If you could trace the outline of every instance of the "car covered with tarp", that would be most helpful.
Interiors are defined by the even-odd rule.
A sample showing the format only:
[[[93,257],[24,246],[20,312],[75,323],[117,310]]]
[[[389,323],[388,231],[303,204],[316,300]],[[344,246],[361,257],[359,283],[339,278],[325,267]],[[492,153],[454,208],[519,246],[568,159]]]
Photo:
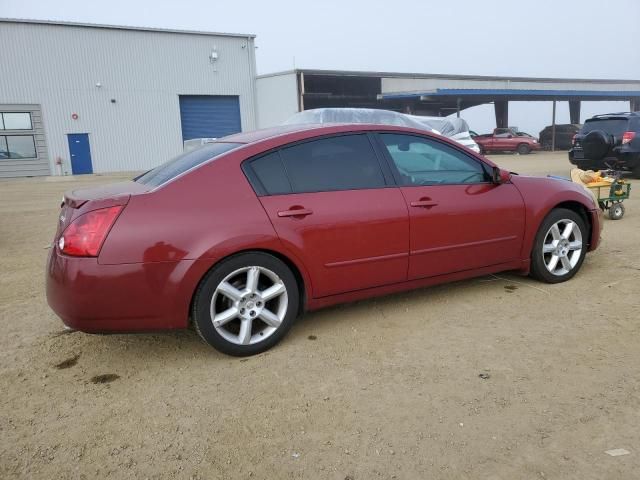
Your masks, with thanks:
[[[478,153],[480,149],[470,136],[468,124],[462,118],[430,117],[404,114],[388,110],[361,108],[319,108],[303,111],[295,114],[283,123],[286,125],[303,124],[348,123],[379,124],[409,127],[439,134],[449,138]]]

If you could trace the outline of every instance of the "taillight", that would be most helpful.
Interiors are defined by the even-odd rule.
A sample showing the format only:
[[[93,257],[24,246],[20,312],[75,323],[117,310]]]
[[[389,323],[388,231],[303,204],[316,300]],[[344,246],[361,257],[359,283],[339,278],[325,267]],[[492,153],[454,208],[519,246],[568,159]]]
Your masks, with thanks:
[[[628,132],[624,132],[622,139],[622,143],[623,145],[631,142],[635,137],[636,133],[631,131],[626,131]]]
[[[70,256],[93,257],[97,256],[104,241],[111,227],[124,206],[114,206],[91,211],[82,215],[73,221],[65,230],[59,239],[58,246],[61,252]]]
[[[576,144],[576,140],[577,134],[574,134],[572,138],[572,145],[575,145]]]

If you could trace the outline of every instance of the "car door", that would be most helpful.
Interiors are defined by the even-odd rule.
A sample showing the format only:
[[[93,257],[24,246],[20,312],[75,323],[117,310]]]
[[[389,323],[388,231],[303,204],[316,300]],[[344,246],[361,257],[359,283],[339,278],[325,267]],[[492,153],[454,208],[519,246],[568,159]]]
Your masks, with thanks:
[[[508,132],[501,132],[493,135],[493,147],[496,151],[500,151],[509,150],[513,142],[512,139],[512,135]]]
[[[410,217],[410,254],[408,279],[414,279],[479,268],[508,262],[519,258],[524,232],[524,202],[516,187],[512,183],[495,184],[490,181],[489,168],[479,160],[457,148],[434,139],[415,135],[391,133],[379,133],[379,139],[408,206]]]
[[[244,168],[259,196],[260,200],[285,248],[305,265],[310,275],[314,298],[405,281],[408,267],[409,231],[408,211],[402,194],[394,183],[387,163],[375,152],[368,134],[353,134],[319,138],[288,146],[248,162]]]

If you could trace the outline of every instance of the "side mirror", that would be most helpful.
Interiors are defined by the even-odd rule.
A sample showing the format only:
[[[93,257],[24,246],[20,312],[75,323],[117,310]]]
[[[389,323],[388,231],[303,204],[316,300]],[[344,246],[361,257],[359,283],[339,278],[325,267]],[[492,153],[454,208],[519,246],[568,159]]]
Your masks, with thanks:
[[[508,138],[513,138],[513,135],[512,134],[508,134],[507,137]]]
[[[510,179],[511,175],[509,171],[500,168],[496,166],[497,167],[493,167],[492,174],[492,182],[495,184],[500,184],[507,183]]]

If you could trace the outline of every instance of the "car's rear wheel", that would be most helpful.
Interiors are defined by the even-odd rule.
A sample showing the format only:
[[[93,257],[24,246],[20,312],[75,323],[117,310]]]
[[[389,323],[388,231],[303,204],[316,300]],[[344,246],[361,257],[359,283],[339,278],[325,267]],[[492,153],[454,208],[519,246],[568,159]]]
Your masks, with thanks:
[[[559,283],[568,280],[574,276],[580,268],[583,262],[587,248],[586,242],[588,234],[586,225],[582,217],[572,210],[558,208],[551,211],[542,223],[536,236],[531,256],[531,275],[538,280],[548,283]]]
[[[531,149],[530,148],[527,144],[519,144],[517,148],[517,153],[521,155],[525,155],[530,153]]]
[[[291,271],[282,261],[271,255],[259,252],[236,255],[225,260],[213,268],[202,281],[195,296],[193,306],[193,321],[195,329],[204,340],[219,351],[233,356],[245,356],[257,354],[274,346],[290,329],[298,313],[299,299],[299,291],[295,277]]]

